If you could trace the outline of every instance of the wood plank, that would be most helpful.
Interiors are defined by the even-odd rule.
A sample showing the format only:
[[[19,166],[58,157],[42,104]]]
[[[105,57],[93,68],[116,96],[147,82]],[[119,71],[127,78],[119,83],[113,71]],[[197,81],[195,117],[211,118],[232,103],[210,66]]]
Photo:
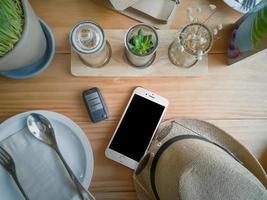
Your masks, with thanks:
[[[69,116],[76,121],[83,122],[87,122],[87,114],[82,101],[81,94],[83,90],[95,86],[99,87],[102,91],[111,112],[111,120],[117,120],[120,116],[122,111],[127,102],[132,90],[137,86],[142,86],[164,96],[170,100],[170,105],[166,115],[167,118],[175,116],[194,117],[202,119],[231,119],[235,118],[244,119],[248,119],[267,118],[267,81],[266,83],[267,72],[266,67],[264,62],[255,65],[225,66],[225,55],[217,54],[209,56],[209,61],[210,67],[208,75],[203,77],[157,78],[121,78],[117,77],[109,78],[78,78],[71,75],[70,70],[70,54],[55,55],[56,56],[49,68],[43,73],[37,77],[25,80],[13,80],[0,78],[0,121],[14,114],[25,111],[35,109],[44,109],[53,110]]]
[[[125,55],[124,36],[127,31],[125,30],[116,30],[106,29],[105,31],[107,40],[112,48],[110,61],[103,67],[97,68],[88,67],[80,58],[76,52],[72,49],[71,56],[71,73],[76,76],[97,77],[112,77],[116,76],[125,77],[154,77],[163,76],[168,77],[191,76],[200,76],[207,75],[208,71],[208,55],[203,56],[203,59],[194,66],[189,68],[178,67],[171,63],[168,57],[168,49],[170,44],[176,39],[177,31],[175,30],[157,30],[158,35],[159,39],[159,46],[156,52],[156,57],[152,64],[149,67],[142,69],[134,67],[129,64]]]
[[[138,22],[104,7],[91,0],[48,0],[44,1],[36,0],[30,0],[31,4],[38,16],[46,21],[52,29],[53,33],[54,33],[57,45],[57,52],[66,53],[70,53],[70,46],[68,40],[68,35],[70,30],[78,21],[85,20],[93,20],[97,22],[106,29],[126,29]],[[227,6],[223,1],[209,0],[197,0],[193,1],[181,1],[181,4],[178,6],[176,14],[171,27],[174,28],[178,28],[186,23],[186,10],[187,6],[209,5],[207,4],[212,3],[217,4],[218,11],[211,20],[211,24],[223,23],[225,26],[223,33],[219,36],[222,38],[217,41],[212,51],[214,53],[225,52],[229,42],[230,31],[232,27],[231,24],[237,20],[241,15]]]
[[[253,152],[263,165],[265,169],[267,168],[266,159],[266,153],[267,139],[266,135],[267,125],[267,106],[266,101],[267,97],[267,93],[265,89],[267,87],[266,78],[267,73],[264,63],[254,66],[224,67],[225,56],[220,54],[216,55],[209,55],[211,66],[209,75],[205,77],[191,78],[141,78],[137,79],[133,78],[79,78],[73,77],[70,73],[69,58],[69,54],[56,55],[52,64],[44,73],[37,77],[26,80],[12,80],[0,78],[0,121],[20,112],[36,109],[45,109],[55,111],[63,114],[69,117],[79,124],[86,133],[92,144],[95,157],[95,168],[92,186],[92,191],[105,196],[109,199],[109,194],[105,192],[115,191],[121,198],[126,197],[119,192],[133,192],[132,171],[127,168],[109,160],[104,157],[104,150],[113,132],[133,88],[138,85],[142,85],[147,88],[155,91],[167,97],[170,101],[170,106],[166,115],[165,119],[177,116],[182,117],[190,117],[208,120],[218,126],[227,131],[245,145]],[[81,98],[81,92],[85,89],[93,86],[97,86],[101,88],[111,113],[111,118],[107,121],[96,124],[92,124],[89,120]],[[110,200],[114,197],[110,195]]]
[[[98,193],[94,193],[94,194],[96,198],[96,199],[105,200],[137,200],[137,197],[135,192],[100,192]]]
[[[233,22],[242,15],[227,7],[222,1],[210,0],[183,1],[177,9],[177,14],[171,28],[178,28],[185,23],[186,7],[190,5],[203,5],[209,3],[216,3],[218,10],[212,23],[222,22],[226,25],[221,37],[215,44],[209,56],[209,74],[203,77],[157,78],[122,78],[118,77],[106,78],[78,78],[71,75],[70,70],[70,47],[68,41],[68,33],[72,26],[79,21],[87,19],[98,21],[104,28],[119,29],[125,29],[136,23],[136,21],[105,8],[90,0],[48,0],[44,1],[30,0],[31,3],[37,14],[49,24],[55,35],[57,46],[57,54],[48,69],[39,76],[25,80],[11,80],[0,77],[0,122],[18,113],[35,109],[45,109],[58,112],[71,118],[83,129],[92,143],[95,159],[95,166],[93,180],[91,187],[92,191],[98,199],[136,199],[132,178],[132,170],[109,160],[104,157],[104,150],[111,136],[134,87],[141,85],[166,97],[170,100],[170,106],[166,114],[165,119],[173,117],[192,117],[207,120],[225,130],[248,148],[256,156],[267,172],[267,163],[266,159],[267,153],[267,80],[267,72],[263,57],[256,62],[252,61],[233,66],[226,67],[226,51]],[[111,119],[97,124],[90,123],[81,96],[81,91],[94,86],[101,88],[111,113]]]

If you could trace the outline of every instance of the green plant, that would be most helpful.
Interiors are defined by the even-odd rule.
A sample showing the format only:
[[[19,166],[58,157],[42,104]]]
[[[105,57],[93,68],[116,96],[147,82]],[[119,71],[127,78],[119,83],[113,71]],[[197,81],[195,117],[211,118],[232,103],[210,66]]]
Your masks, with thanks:
[[[252,38],[254,48],[259,42],[260,42],[263,37],[266,37],[267,33],[267,3],[265,3],[264,7],[260,9],[256,12],[253,24],[252,33]]]
[[[133,52],[138,55],[144,55],[148,53],[152,49],[154,45],[153,46],[152,36],[151,34],[147,35],[145,35],[143,30],[141,29],[139,29],[138,34],[133,36],[132,37],[129,42],[129,46],[132,52]]]
[[[23,31],[24,21],[24,17],[23,10],[21,2],[21,0],[0,0],[0,57],[4,56],[7,53],[11,50],[18,41],[20,38]]]

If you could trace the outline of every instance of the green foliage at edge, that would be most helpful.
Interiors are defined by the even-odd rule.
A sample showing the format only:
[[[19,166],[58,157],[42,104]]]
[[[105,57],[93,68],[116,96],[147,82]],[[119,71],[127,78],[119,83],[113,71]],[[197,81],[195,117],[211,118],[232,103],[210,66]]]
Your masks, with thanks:
[[[12,49],[16,43],[20,38],[23,31],[24,21],[24,15],[21,0],[0,0],[0,57],[2,57]]]
[[[264,6],[266,7],[264,7],[258,11],[257,12],[255,15],[253,26],[252,32],[252,36],[253,46],[255,47],[262,38],[267,36],[267,5]]]
[[[148,53],[153,47],[152,36],[151,34],[147,35],[146,36],[141,28],[138,32],[138,34],[131,37],[133,38],[130,39],[129,46],[130,48],[135,54],[140,55],[144,55]]]

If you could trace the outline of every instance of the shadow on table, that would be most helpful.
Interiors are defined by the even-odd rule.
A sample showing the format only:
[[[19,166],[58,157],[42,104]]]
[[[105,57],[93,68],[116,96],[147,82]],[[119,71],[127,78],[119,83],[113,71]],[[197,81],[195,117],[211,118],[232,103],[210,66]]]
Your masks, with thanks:
[[[264,169],[266,173],[267,171],[267,148],[263,153],[259,159],[259,161]]]

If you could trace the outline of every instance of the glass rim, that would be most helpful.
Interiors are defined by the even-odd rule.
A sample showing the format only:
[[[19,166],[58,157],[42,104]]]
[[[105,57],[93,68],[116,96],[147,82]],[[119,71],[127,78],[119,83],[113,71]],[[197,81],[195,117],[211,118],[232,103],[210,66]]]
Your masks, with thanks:
[[[208,53],[212,47],[212,46],[214,39],[213,35],[210,29],[209,28],[209,27],[202,23],[198,22],[191,22],[193,23],[189,23],[184,26],[181,30],[178,36],[179,42],[179,44],[183,46],[186,53],[196,56],[197,56],[197,54],[189,50],[185,46],[181,41],[181,34],[189,27],[194,25],[198,25],[202,27],[207,30],[207,31],[209,34],[211,40],[210,41],[208,47],[204,50],[206,51],[203,51],[202,55],[204,55]]]
[[[100,25],[93,21],[88,20],[84,20],[75,24],[73,28],[71,29],[69,37],[71,45],[75,51],[79,54],[85,55],[92,54],[96,53],[97,52],[102,49],[105,44],[105,35],[104,31]],[[90,50],[81,50],[81,48],[78,48],[76,42],[74,41],[75,33],[79,27],[87,24],[92,25],[96,27],[100,32],[102,36],[102,41],[101,39],[98,45],[97,45],[89,51]]]

